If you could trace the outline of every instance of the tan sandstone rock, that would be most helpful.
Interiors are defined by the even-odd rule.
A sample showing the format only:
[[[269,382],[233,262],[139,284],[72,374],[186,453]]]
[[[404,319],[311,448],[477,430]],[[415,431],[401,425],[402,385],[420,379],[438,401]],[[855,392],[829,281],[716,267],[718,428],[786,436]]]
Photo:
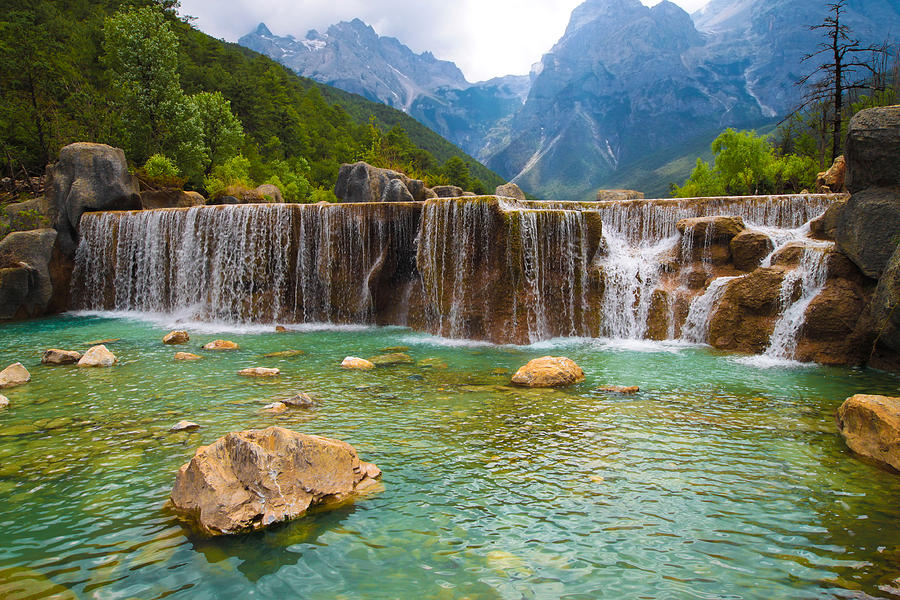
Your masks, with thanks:
[[[375,369],[375,365],[371,361],[356,357],[348,356],[341,362],[341,367],[346,369],[367,370]]]
[[[192,361],[201,360],[203,357],[199,355],[191,353],[183,352],[179,352],[174,355],[174,360],[187,361]]]
[[[79,367],[108,367],[114,365],[117,361],[116,356],[109,351],[105,345],[98,345],[90,348],[81,358],[76,365]]]
[[[230,433],[207,446],[198,448],[193,458],[179,470],[171,496],[175,509],[196,522],[200,529],[211,535],[230,534],[259,529],[303,515],[310,506],[334,500],[341,500],[371,485],[382,473],[375,465],[360,460],[355,449],[348,443],[323,437],[301,434],[279,427]]]
[[[531,360],[514,374],[511,380],[513,384],[529,387],[560,387],[569,386],[584,380],[584,374],[581,368],[573,361],[564,357],[556,357],[547,356]]]
[[[280,369],[274,368],[255,367],[243,369],[237,373],[240,375],[250,377],[272,377],[280,375]]]
[[[4,409],[8,407],[10,403],[9,399],[4,396],[0,395],[0,410]]]
[[[13,387],[25,384],[31,380],[30,374],[24,366],[20,363],[15,363],[0,371],[0,389]]]
[[[170,428],[170,432],[190,431],[195,430],[201,427],[196,423],[185,420],[181,420]]]
[[[75,364],[80,360],[82,356],[79,352],[56,349],[49,349],[43,353],[42,360],[41,359],[42,364],[56,365],[71,364]]]
[[[177,331],[172,331],[164,336],[163,343],[169,345],[177,345],[186,343],[190,340],[190,336],[186,331],[182,331],[176,330]]]
[[[713,241],[729,241],[746,229],[742,218],[734,216],[708,216],[682,219],[676,223],[677,230],[683,235],[687,232],[692,232],[694,245],[703,245],[707,238]]]
[[[900,398],[883,396],[858,394],[846,400],[839,409],[837,415],[838,427],[848,446],[853,452],[900,471]]]
[[[239,345],[231,341],[223,340],[215,340],[203,346],[203,349],[208,350],[222,351],[223,350],[235,350],[239,349]]]

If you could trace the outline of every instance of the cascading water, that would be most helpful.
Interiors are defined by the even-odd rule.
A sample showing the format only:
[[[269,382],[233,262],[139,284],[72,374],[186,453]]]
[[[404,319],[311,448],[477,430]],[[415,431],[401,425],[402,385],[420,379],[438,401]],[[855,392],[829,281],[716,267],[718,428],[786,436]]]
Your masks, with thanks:
[[[734,276],[714,278],[717,268],[710,253],[710,228],[701,245],[689,227],[680,237],[676,225],[683,218],[728,214],[742,217],[749,228],[764,231],[778,246],[807,237],[802,225],[825,210],[837,197],[807,196],[630,201],[618,203],[510,202],[493,197],[437,199],[422,203],[392,203],[317,205],[252,205],[84,214],[73,282],[74,308],[175,314],[188,319],[233,323],[315,322],[406,325],[454,338],[482,339],[503,343],[530,343],[554,337],[677,338],[696,343],[706,342],[710,316]],[[796,322],[822,285],[812,253],[793,276],[802,290],[800,301],[786,304],[769,351],[790,356],[800,326]],[[670,314],[667,322],[649,326],[660,305]]]

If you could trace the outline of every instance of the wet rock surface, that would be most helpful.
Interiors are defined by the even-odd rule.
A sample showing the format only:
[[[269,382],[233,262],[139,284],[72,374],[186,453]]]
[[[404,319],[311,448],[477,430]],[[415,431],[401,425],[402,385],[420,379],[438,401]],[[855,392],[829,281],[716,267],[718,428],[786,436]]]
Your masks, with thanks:
[[[178,345],[186,343],[190,341],[190,337],[186,331],[175,330],[165,335],[162,340],[164,344],[171,345]]]
[[[228,434],[209,445],[198,448],[193,458],[179,470],[171,496],[172,503],[179,513],[189,518],[204,532],[211,535],[231,534],[259,529],[303,515],[311,506],[343,499],[368,487],[382,474],[375,465],[360,460],[355,449],[347,442],[298,433],[279,427],[270,427],[263,430],[250,430]]]
[[[75,364],[80,360],[82,356],[80,352],[55,349],[50,349],[45,351],[41,359],[42,364],[58,365],[71,364]]]
[[[15,387],[23,385],[31,380],[31,376],[27,369],[20,363],[15,363],[0,371],[0,389]]]
[[[109,367],[114,365],[117,361],[117,357],[107,349],[105,345],[98,345],[90,348],[81,358],[76,365],[79,367]]]
[[[859,394],[847,399],[837,411],[837,422],[840,432],[850,449],[859,455],[900,472],[900,398],[874,395]]]
[[[511,383],[520,386],[538,388],[565,387],[573,385],[584,380],[584,374],[581,368],[573,361],[564,357],[545,356],[530,361],[516,372],[511,379]]]

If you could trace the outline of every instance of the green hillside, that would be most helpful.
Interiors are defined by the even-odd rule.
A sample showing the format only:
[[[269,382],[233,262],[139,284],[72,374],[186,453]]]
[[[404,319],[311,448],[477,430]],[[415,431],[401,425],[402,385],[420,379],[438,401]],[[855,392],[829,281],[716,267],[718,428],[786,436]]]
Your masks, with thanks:
[[[417,176],[448,180],[443,164],[456,155],[469,166],[472,186],[492,189],[504,180],[440,136],[400,111],[301,77],[256,52],[208,36],[175,17],[172,4],[140,0],[128,3],[117,0],[18,3],[2,0],[0,6],[5,16],[0,25],[0,88],[4,96],[0,108],[0,139],[4,176],[25,170],[38,175],[61,147],[74,141],[93,141],[126,147],[120,97],[116,97],[103,49],[105,19],[124,7],[156,6],[166,8],[166,21],[178,39],[178,73],[184,93],[221,92],[246,132],[241,151],[260,172],[268,163],[302,157],[310,164],[306,176],[314,187],[332,188],[340,163],[366,159],[381,166],[404,167]],[[128,158],[140,164],[158,150],[149,147],[130,152]]]

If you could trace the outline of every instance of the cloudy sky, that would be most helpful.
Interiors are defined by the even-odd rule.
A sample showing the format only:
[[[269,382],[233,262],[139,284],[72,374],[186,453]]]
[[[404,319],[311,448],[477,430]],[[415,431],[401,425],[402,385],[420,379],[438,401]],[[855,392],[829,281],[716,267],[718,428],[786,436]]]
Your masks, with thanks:
[[[196,17],[195,25],[208,34],[233,42],[264,21],[275,34],[303,37],[310,28],[323,31],[333,23],[358,17],[373,27],[381,35],[393,36],[417,52],[432,51],[437,58],[454,61],[472,82],[508,74],[524,74],[563,34],[571,11],[584,0],[242,0],[181,0],[181,13]],[[672,0],[690,13],[705,4],[708,0]],[[655,5],[659,0],[641,0],[648,5]]]

